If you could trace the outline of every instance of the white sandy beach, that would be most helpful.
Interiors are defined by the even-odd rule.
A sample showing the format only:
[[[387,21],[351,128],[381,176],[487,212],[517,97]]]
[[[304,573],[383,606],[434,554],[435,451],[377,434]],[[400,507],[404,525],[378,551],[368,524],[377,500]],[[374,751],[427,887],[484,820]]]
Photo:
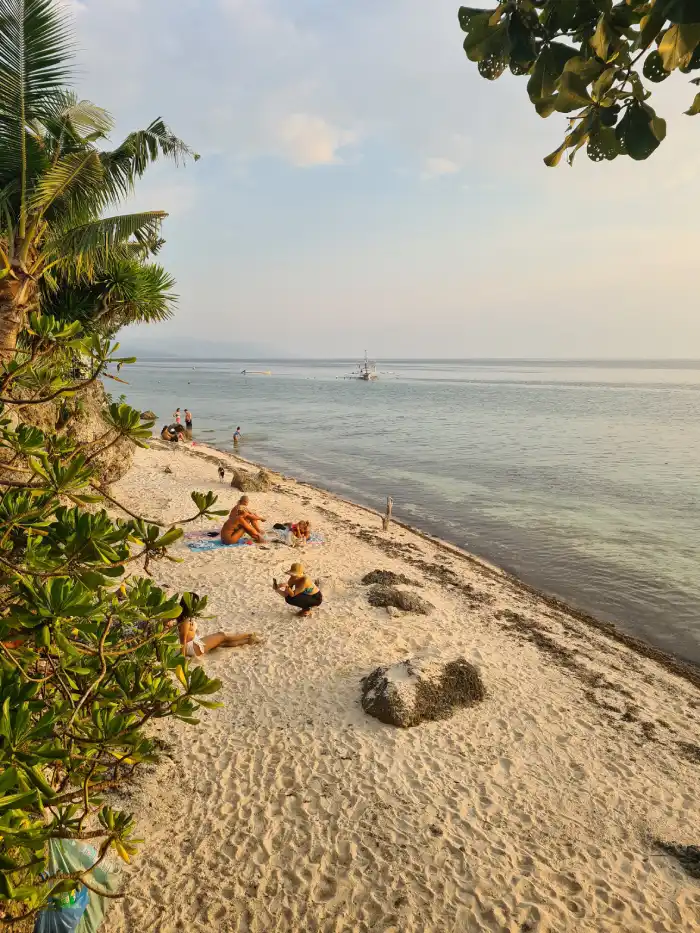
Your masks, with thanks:
[[[160,562],[152,571],[161,585],[209,594],[212,616],[199,630],[258,631],[267,638],[261,647],[217,651],[199,662],[223,681],[222,708],[203,714],[199,727],[165,723],[157,733],[172,749],[123,804],[137,813],[145,843],[127,873],[128,896],[112,906],[104,933],[206,933],[313,933],[400,933],[498,931],[510,933],[696,932],[700,924],[700,884],[654,845],[655,839],[685,845],[700,843],[700,802],[697,791],[700,762],[700,691],[691,683],[474,561],[396,525],[383,534],[378,516],[321,491],[279,477],[272,492],[250,496],[255,509],[272,521],[308,518],[328,539],[321,547],[249,547],[191,554],[182,543],[173,550],[183,563]],[[424,651],[469,658],[480,667],[488,694],[484,703],[449,720],[402,731],[382,724],[361,712],[359,679],[374,668]],[[138,451],[134,469],[114,488],[116,498],[152,518],[167,521],[192,513],[189,491],[215,489],[229,508],[237,497],[199,447]],[[427,618],[370,608],[361,576],[377,568],[399,571],[423,585],[419,593],[436,608]],[[310,619],[298,619],[270,587],[299,558],[322,584],[325,603]],[[234,458],[209,450],[227,465]]]

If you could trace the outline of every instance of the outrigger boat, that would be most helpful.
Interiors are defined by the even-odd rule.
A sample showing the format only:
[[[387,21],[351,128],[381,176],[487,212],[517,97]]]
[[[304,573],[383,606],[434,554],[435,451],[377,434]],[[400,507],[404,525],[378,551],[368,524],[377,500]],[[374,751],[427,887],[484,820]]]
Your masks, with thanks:
[[[355,378],[364,381],[372,381],[377,379],[378,375],[376,366],[376,362],[369,360],[366,351],[364,361],[360,361],[357,366],[357,370],[349,375],[347,378]]]

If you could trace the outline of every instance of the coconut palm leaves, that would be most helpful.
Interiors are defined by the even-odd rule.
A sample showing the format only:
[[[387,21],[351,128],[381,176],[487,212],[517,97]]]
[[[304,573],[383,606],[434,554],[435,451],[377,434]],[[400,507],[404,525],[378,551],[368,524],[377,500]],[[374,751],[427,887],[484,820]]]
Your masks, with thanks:
[[[5,181],[5,173],[12,173],[8,180],[18,179],[20,200],[23,205],[29,174],[41,160],[40,144],[31,131],[32,124],[43,119],[52,107],[55,97],[61,93],[70,75],[70,63],[72,56],[71,37],[66,20],[53,0],[0,0],[0,153],[0,184]],[[24,236],[26,217],[21,210],[19,220],[19,233]]]
[[[133,278],[135,262],[147,259],[152,244],[158,243],[165,212],[158,210],[127,214],[115,213],[115,207],[132,193],[136,182],[156,159],[169,158],[178,163],[195,154],[159,118],[144,129],[131,134],[113,150],[101,148],[114,125],[107,111],[80,99],[65,87],[70,74],[72,39],[65,15],[55,0],[0,0],[0,362],[10,356],[27,313],[39,309],[42,296],[55,290],[57,283],[79,285],[84,294],[92,294],[91,286],[108,281],[118,263],[125,263]],[[172,302],[172,282],[151,268],[140,279],[152,288],[158,280],[163,285],[157,302],[145,301],[143,318],[132,301],[129,305],[131,319],[151,319],[166,315],[165,306]],[[112,322],[120,320],[124,307],[113,308]],[[106,314],[103,293],[95,314]]]
[[[147,263],[137,258],[128,258],[109,263],[89,285],[70,284],[63,280],[47,292],[42,303],[45,311],[57,319],[66,322],[79,321],[86,332],[97,332],[112,336],[122,327],[132,323],[154,323],[170,318],[176,298],[174,291],[174,278],[158,263]]]

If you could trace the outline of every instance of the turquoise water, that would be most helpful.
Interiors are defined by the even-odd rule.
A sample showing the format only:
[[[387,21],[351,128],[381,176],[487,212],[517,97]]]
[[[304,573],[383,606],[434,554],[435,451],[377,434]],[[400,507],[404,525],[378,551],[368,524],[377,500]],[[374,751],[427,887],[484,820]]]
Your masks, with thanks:
[[[530,361],[394,362],[380,364],[381,378],[372,384],[341,378],[354,367],[344,362],[202,362],[141,361],[128,369],[126,396],[135,407],[157,411],[161,427],[177,406],[193,410],[196,438],[230,450],[232,430],[240,423],[244,437],[241,455],[380,509],[387,494],[393,496],[397,516],[481,555],[532,584],[687,659],[700,663],[700,511],[698,497],[700,453],[700,362],[534,362]],[[241,375],[243,369],[273,370],[271,376]]]

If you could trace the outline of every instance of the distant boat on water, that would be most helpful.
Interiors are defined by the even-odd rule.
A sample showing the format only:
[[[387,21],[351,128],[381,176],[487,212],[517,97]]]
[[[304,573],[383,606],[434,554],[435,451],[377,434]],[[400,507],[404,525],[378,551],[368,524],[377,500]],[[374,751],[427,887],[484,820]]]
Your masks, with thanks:
[[[378,377],[376,362],[368,360],[367,351],[366,350],[364,360],[359,362],[357,365],[357,370],[350,374],[344,378],[352,378],[367,382],[376,380]]]
[[[271,371],[260,371],[242,370],[240,374],[249,375],[272,375]]]

